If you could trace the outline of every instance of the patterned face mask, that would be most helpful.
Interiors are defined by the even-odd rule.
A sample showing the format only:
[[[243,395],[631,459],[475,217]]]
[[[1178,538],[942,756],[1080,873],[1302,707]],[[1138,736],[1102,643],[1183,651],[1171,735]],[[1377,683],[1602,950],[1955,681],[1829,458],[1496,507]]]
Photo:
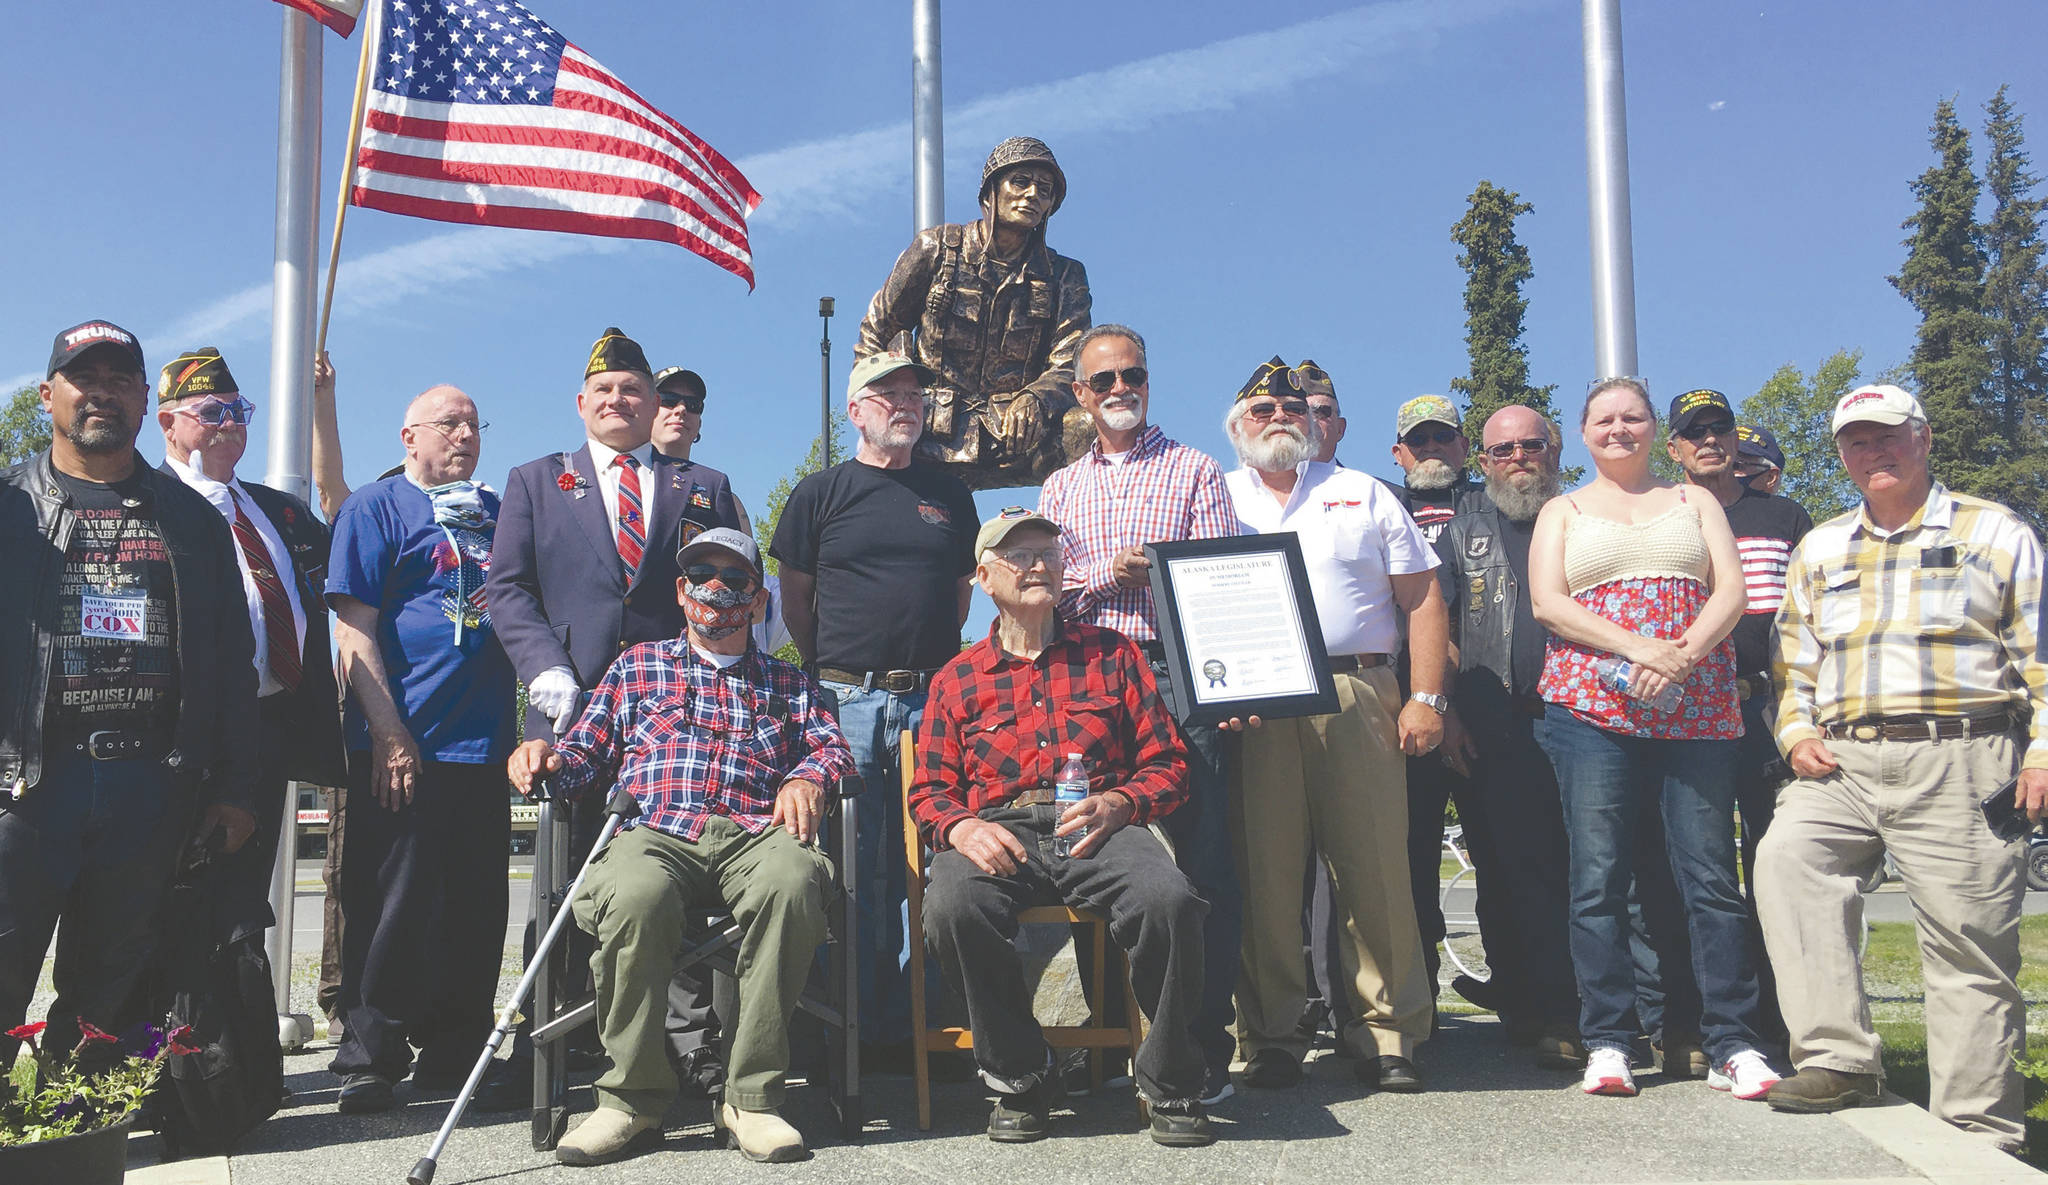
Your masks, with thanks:
[[[683,607],[688,620],[697,633],[708,640],[719,640],[749,626],[754,595],[752,590],[740,592],[707,584],[687,586]]]
[[[483,566],[472,558],[480,545],[482,533],[492,525],[481,496],[482,486],[474,481],[457,481],[423,488],[432,505],[434,520],[446,536],[453,561],[452,570],[455,585],[452,596],[455,642],[459,647],[473,615],[477,618],[475,624],[481,625],[485,617],[481,604],[484,576]]]

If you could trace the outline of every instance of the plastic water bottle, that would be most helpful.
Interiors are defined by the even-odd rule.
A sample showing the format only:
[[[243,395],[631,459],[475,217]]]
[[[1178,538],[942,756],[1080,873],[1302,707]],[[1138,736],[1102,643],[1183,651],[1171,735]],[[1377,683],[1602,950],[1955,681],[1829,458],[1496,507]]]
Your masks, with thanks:
[[[1630,691],[1635,664],[1620,657],[1611,655],[1596,662],[1596,676],[1603,686],[1623,694],[1634,694]],[[1683,699],[1683,684],[1671,682],[1658,696],[1645,702],[1657,712],[1668,714],[1677,710]]]
[[[1065,809],[1085,799],[1089,791],[1088,773],[1080,752],[1069,752],[1055,780],[1055,804],[1063,814]],[[1054,855],[1065,857],[1070,856],[1074,845],[1086,836],[1087,829],[1083,828],[1065,835],[1052,837],[1052,850]]]

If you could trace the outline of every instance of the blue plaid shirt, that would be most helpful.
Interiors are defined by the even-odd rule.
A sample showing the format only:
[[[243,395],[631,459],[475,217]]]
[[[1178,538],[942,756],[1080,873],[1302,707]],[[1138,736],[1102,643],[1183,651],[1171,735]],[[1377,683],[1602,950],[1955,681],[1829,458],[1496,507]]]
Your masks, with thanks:
[[[694,842],[712,815],[726,816],[756,835],[768,827],[776,794],[785,781],[802,779],[829,789],[857,769],[844,737],[823,704],[822,688],[800,668],[751,648],[741,660],[721,671],[680,638],[631,646],[611,665],[572,730],[556,747],[566,766],[557,779],[562,792],[573,794],[617,784],[632,791],[643,811],[638,822]]]

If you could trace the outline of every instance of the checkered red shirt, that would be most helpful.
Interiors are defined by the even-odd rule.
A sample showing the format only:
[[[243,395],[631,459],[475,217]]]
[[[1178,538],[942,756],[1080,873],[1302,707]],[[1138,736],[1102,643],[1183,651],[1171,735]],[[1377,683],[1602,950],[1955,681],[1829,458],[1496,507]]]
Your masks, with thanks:
[[[1169,814],[1186,798],[1187,766],[1182,738],[1168,714],[1143,654],[1128,639],[1090,625],[1063,621],[1052,644],[1037,658],[1029,661],[1002,651],[992,633],[954,659],[933,678],[917,739],[915,779],[910,792],[910,806],[927,840],[939,848],[951,827],[984,809],[1018,800],[1051,801],[1053,781],[1068,752],[1082,753],[1093,794],[1118,789],[1135,804],[1134,823],[1145,824]]]
[[[1148,426],[1125,461],[1112,463],[1103,456],[1099,440],[1087,455],[1050,475],[1042,487],[1038,512],[1060,525],[1065,571],[1061,611],[1068,619],[1115,630],[1136,641],[1153,641],[1158,635],[1151,588],[1128,589],[1117,586],[1110,562],[1120,550],[1142,544],[1233,536],[1242,533],[1217,462],[1198,450],[1170,441],[1157,426]]]
[[[803,779],[829,789],[857,769],[844,737],[823,704],[820,686],[799,668],[751,648],[739,662],[721,670],[679,638],[630,646],[609,668],[576,724],[556,748],[566,764],[557,781],[565,794],[618,784],[632,791],[643,811],[637,822],[689,840],[699,838],[710,815],[727,816],[755,835],[767,828],[777,792],[785,781]]]

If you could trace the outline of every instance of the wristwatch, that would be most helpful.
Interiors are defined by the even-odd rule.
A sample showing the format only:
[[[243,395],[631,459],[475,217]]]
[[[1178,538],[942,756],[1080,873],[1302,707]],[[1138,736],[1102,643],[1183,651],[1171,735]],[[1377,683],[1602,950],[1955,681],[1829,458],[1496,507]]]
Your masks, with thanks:
[[[1437,712],[1440,716],[1446,714],[1450,705],[1448,697],[1440,693],[1420,692],[1415,692],[1410,695],[1410,700],[1424,704]]]

